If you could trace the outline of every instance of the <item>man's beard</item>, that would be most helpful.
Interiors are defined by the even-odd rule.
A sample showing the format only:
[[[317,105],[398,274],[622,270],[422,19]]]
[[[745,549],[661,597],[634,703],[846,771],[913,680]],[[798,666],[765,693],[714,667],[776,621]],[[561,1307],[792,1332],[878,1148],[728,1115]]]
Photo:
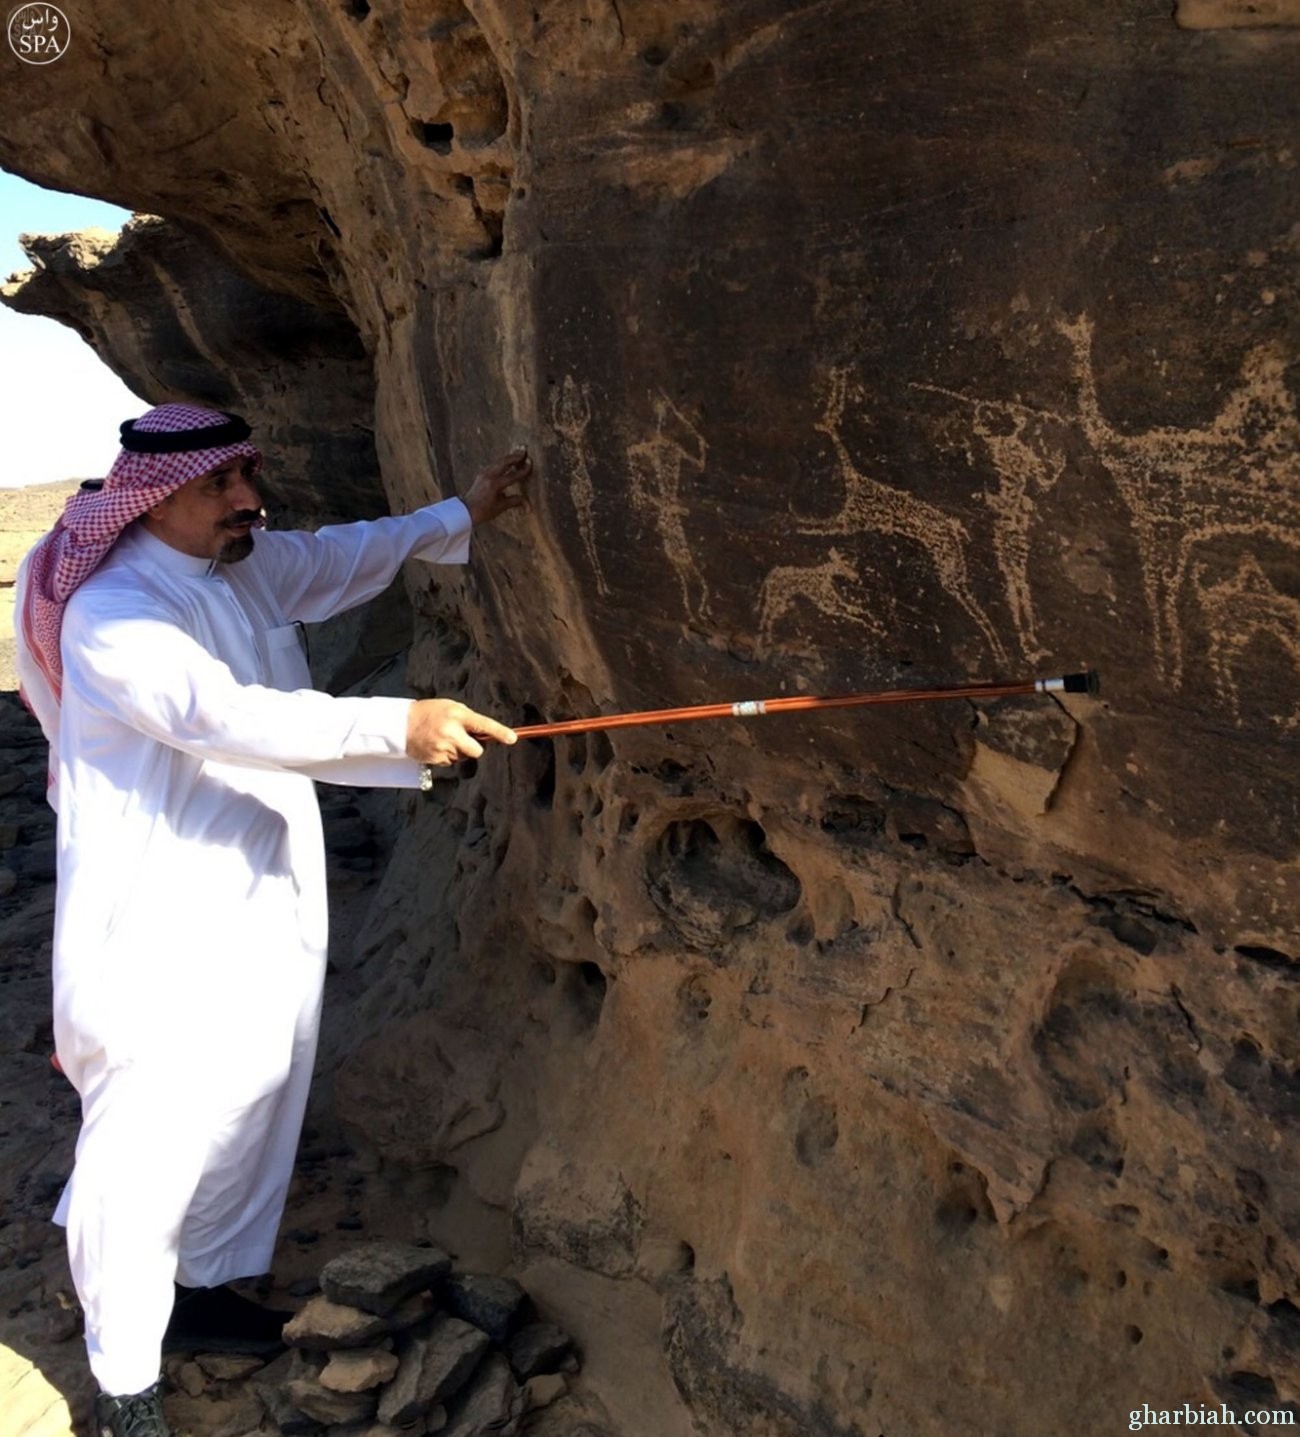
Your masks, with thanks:
[[[253,533],[233,535],[224,542],[217,556],[218,562],[233,563],[243,560],[252,552],[254,545]],[[256,522],[262,517],[259,511],[245,511],[237,514],[224,527],[241,527],[246,524]]]
[[[222,545],[217,557],[218,562],[225,563],[237,563],[250,555],[254,547],[254,535],[250,534],[233,536]]]

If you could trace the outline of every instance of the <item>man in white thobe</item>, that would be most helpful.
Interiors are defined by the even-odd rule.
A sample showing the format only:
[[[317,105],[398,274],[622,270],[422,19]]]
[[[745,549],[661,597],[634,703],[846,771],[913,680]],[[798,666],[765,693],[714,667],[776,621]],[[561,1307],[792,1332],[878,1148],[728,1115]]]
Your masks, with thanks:
[[[306,532],[258,533],[260,456],[236,416],[169,404],[123,426],[123,452],[101,488],[74,496],[59,527],[25,559],[17,599],[20,680],[51,744],[51,799],[58,811],[58,878],[53,965],[56,1053],[81,1098],[83,1119],[73,1172],[56,1218],[66,1223],[71,1270],[83,1306],[100,1430],[114,1437],[166,1437],[157,1374],[177,1285],[204,1290],[267,1271],[292,1169],[314,1057],[326,954],[325,860],[314,781],[418,787],[422,765],[481,755],[480,737],[512,743],[512,731],[451,701],[332,697],[312,691],[296,625],[324,620],[383,591],[407,559],[465,563],[471,528],[524,501],[514,488],[531,470],[522,450],[481,471],[465,495],[408,515]]]

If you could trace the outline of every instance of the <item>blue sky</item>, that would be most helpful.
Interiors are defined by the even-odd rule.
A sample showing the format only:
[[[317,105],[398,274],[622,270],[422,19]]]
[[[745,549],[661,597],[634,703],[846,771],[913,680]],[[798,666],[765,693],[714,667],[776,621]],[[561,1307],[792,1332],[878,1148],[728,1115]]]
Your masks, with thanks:
[[[122,419],[141,413],[147,405],[128,390],[72,330],[49,319],[16,314],[0,304],[0,422],[7,437],[0,461],[0,489],[104,474],[117,452],[117,428]],[[117,231],[130,213],[102,202],[49,191],[0,171],[0,279],[32,267],[17,241],[19,233],[59,233],[96,226]]]

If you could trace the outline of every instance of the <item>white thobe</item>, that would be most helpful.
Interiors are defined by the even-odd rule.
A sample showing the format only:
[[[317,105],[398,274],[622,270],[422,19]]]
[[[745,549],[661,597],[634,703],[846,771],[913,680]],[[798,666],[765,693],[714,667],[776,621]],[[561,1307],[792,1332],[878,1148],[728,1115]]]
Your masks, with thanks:
[[[83,1119],[74,1170],[56,1218],[67,1223],[71,1270],[85,1311],[91,1370],[108,1393],[137,1392],[155,1381],[175,1281],[205,1287],[267,1271],[292,1169],[315,1052],[327,939],[324,847],[312,778],[413,788],[420,767],[404,754],[408,700],[332,697],[312,691],[295,624],[323,620],[382,592],[407,558],[464,563],[471,525],[465,506],[453,499],[407,516],[305,532],[258,533],[249,558],[218,565],[176,551],[136,524],[69,601],[63,618],[63,704],[58,712],[19,638],[19,674],[51,742],[58,823],[58,878],[53,965],[55,1039],[62,1068],[81,1094]]]

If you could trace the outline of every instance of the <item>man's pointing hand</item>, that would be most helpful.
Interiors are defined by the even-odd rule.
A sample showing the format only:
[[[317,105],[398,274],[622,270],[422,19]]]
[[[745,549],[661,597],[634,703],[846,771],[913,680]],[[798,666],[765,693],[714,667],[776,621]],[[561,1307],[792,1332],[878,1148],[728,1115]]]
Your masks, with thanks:
[[[484,751],[480,739],[511,745],[518,740],[513,730],[457,701],[438,699],[413,701],[408,718],[406,748],[407,755],[422,763],[438,766],[450,765],[465,759],[477,759]]]

